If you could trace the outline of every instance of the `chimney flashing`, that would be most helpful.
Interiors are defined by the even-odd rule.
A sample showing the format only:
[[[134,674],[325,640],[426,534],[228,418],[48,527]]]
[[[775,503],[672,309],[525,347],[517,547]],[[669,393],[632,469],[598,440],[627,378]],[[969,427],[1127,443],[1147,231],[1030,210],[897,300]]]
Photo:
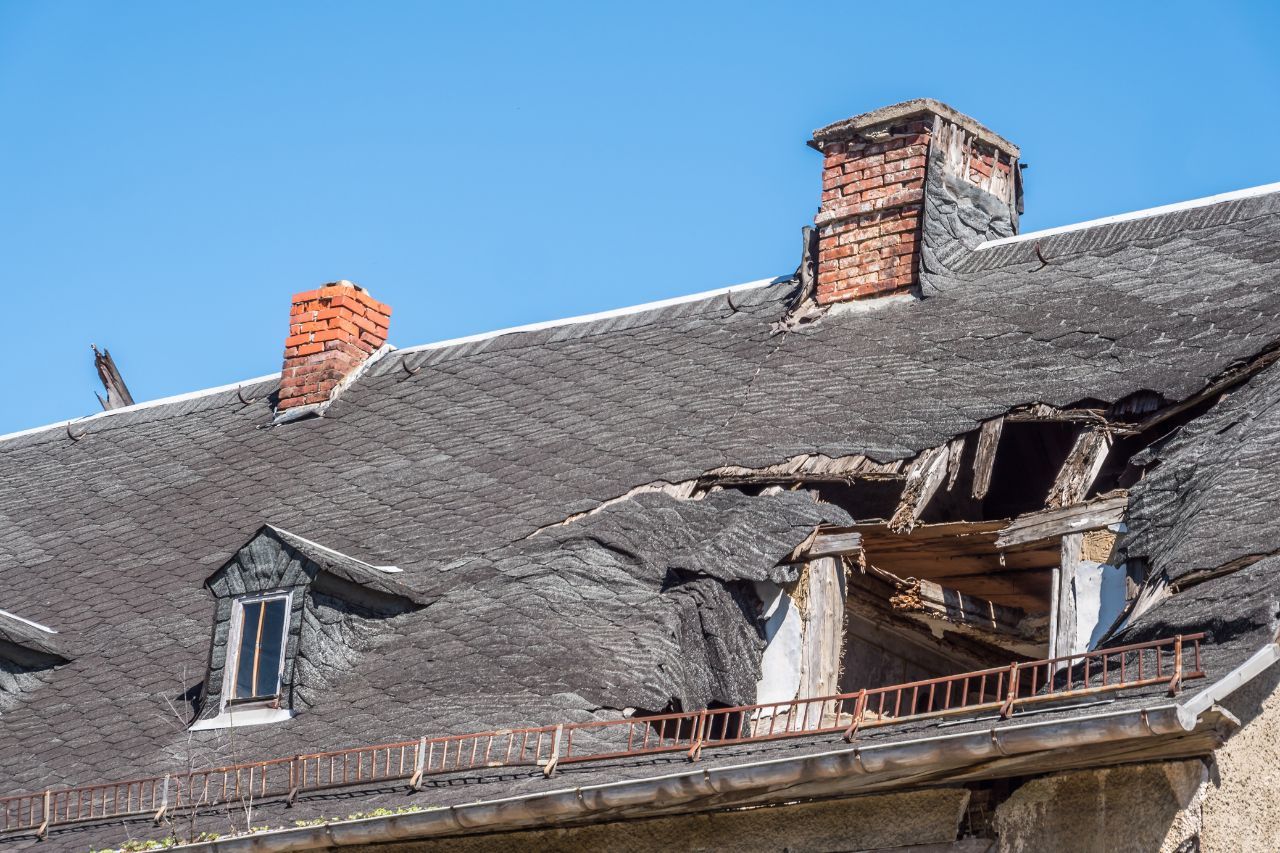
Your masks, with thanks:
[[[960,127],[982,142],[997,148],[1016,159],[1020,157],[1020,148],[966,114],[962,113],[946,104],[931,98],[920,98],[906,101],[884,107],[830,124],[814,131],[813,138],[806,144],[821,152],[827,144],[834,142],[875,138],[875,132],[887,125],[908,120],[923,115],[936,115]]]

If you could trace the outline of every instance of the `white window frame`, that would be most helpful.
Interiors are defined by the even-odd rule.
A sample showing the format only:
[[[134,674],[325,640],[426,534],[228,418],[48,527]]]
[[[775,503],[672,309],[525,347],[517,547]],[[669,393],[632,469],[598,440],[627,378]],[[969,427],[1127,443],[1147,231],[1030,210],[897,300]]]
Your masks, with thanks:
[[[283,620],[276,696],[267,698],[257,697],[257,702],[236,700],[236,707],[274,707],[280,697],[279,691],[283,686],[283,679],[290,629],[292,610],[292,591],[272,591],[264,593],[242,596],[234,599],[224,665],[223,684],[220,707],[225,710],[232,701],[239,665],[245,605],[261,602],[280,600],[285,601],[285,612]]]

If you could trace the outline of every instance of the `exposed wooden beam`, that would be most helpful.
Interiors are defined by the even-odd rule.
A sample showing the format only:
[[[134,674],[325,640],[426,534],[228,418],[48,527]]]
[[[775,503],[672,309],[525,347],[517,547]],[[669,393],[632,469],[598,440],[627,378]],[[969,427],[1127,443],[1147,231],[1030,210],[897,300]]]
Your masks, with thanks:
[[[1092,501],[1062,508],[1025,514],[1015,519],[999,533],[995,543],[997,547],[1003,549],[1041,542],[1068,534],[1103,528],[1122,521],[1128,500],[1127,492],[1101,497]]]
[[[898,507],[889,523],[890,529],[899,532],[909,531],[916,523],[930,500],[945,480],[949,455],[948,446],[944,445],[924,451],[912,461],[908,468],[901,498]]]
[[[1080,433],[1057,475],[1046,500],[1046,508],[1057,509],[1082,502],[1102,468],[1112,445],[1110,433],[1104,428],[1084,430]]]
[[[815,537],[800,546],[786,562],[805,562],[822,558],[857,554],[862,551],[862,533],[842,531],[826,532],[820,530]]]
[[[961,468],[961,464],[966,444],[966,437],[962,435],[948,443],[947,476],[947,483],[946,488],[948,492],[952,491],[957,481]]]
[[[1005,417],[1011,422],[1063,422],[1106,423],[1106,413],[1100,409],[1081,408],[1077,409],[1063,409],[1046,404],[1040,403],[1011,411]]]
[[[1003,427],[1004,417],[1002,416],[981,423],[974,462],[974,473],[971,493],[973,498],[979,500],[985,497],[989,489],[997,450]]]

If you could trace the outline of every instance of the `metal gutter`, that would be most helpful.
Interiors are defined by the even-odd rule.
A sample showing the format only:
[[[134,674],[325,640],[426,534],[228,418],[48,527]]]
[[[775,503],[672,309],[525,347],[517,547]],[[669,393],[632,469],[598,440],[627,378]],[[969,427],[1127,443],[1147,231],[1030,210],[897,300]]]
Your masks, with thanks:
[[[1265,645],[1239,666],[1201,691],[1179,706],[1178,711],[1180,721],[1184,728],[1193,728],[1199,716],[1215,704],[1225,698],[1260,674],[1280,659],[1280,646],[1275,642]]]
[[[820,753],[519,796],[404,814],[261,833],[184,846],[178,849],[211,853],[280,853],[402,841],[452,835],[553,827],[572,822],[617,820],[712,805],[727,806],[738,800],[807,783],[831,782],[846,794],[868,787],[866,777],[968,766],[1014,756],[1158,736],[1180,735],[1196,729],[1198,718],[1188,726],[1176,703],[1156,707],[1095,714],[1061,720],[1002,726],[896,743],[848,747]]]

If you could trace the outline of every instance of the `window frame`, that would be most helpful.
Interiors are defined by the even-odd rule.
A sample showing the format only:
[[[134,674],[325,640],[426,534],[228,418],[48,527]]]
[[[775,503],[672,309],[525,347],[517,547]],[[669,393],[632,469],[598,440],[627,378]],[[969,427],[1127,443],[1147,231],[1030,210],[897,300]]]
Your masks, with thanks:
[[[291,631],[293,592],[289,590],[275,590],[244,595],[233,598],[226,650],[223,667],[222,707],[279,707],[284,680],[284,674]],[[245,611],[245,606],[270,601],[284,601],[284,617],[282,621],[278,670],[276,676],[277,692],[272,696],[235,697],[235,692],[239,668]]]

